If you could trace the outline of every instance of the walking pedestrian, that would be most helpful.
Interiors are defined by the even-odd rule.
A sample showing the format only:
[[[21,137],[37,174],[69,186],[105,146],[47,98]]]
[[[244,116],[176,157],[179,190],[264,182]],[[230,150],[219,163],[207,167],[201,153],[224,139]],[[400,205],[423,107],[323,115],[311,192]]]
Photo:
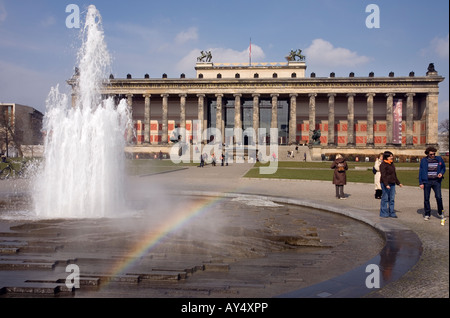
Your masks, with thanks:
[[[204,167],[204,157],[202,153],[200,156],[200,167]]]
[[[419,180],[420,188],[424,190],[424,220],[429,220],[431,215],[430,197],[431,189],[433,189],[437,203],[438,215],[441,219],[445,219],[443,208],[443,204],[441,190],[441,183],[446,170],[445,163],[441,156],[436,156],[437,149],[431,146],[425,149],[426,157],[421,159],[419,173]]]
[[[395,203],[396,185],[403,186],[398,179],[396,173],[396,169],[393,160],[394,157],[392,152],[386,150],[383,154],[383,161],[380,165],[381,179],[382,194],[380,206],[380,217],[386,218],[389,217],[393,218],[397,218],[394,207],[395,207]]]
[[[375,172],[374,176],[375,192],[375,199],[381,199],[382,195],[381,178],[380,166],[383,161],[383,153],[380,153],[378,158],[375,161],[374,168],[373,166],[373,171]]]
[[[331,169],[334,169],[333,180],[333,184],[335,184],[336,194],[336,198],[341,199],[346,199],[344,192],[344,186],[346,183],[346,170],[348,170],[348,166],[346,161],[341,154],[337,154],[335,159],[331,166]]]

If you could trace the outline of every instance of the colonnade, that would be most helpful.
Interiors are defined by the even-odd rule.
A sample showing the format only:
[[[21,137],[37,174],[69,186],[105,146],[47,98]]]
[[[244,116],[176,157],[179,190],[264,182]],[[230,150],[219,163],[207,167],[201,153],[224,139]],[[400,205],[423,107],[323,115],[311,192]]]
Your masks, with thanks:
[[[406,98],[406,146],[413,146],[413,138],[414,98],[416,94],[412,92],[403,93],[383,92],[370,92],[364,94],[367,101],[367,137],[366,147],[374,146],[374,97],[380,95],[386,97],[386,145],[393,145],[393,112],[394,98]],[[312,140],[312,131],[316,126],[316,99],[319,94],[328,96],[328,135],[327,142],[328,146],[335,146],[335,97],[345,95],[347,99],[347,146],[355,146],[355,96],[362,93],[349,92],[350,93],[312,93],[302,94],[309,97],[309,140]],[[438,93],[432,93],[426,94],[426,144],[437,144],[437,123]],[[289,131],[288,144],[296,144],[297,120],[297,100],[301,93],[289,93]],[[162,98],[162,143],[168,142],[168,98],[176,94],[156,94],[156,99]],[[144,144],[150,144],[150,117],[151,99],[155,94],[141,94],[144,98]],[[214,96],[216,104],[216,128],[223,132],[223,106],[224,93],[215,93],[207,96]],[[234,106],[235,112],[234,127],[242,128],[241,110],[243,93],[226,94],[234,97]],[[271,128],[278,128],[277,110],[280,93],[268,93],[263,96],[270,96],[271,102]],[[257,132],[260,125],[259,105],[262,93],[251,94],[253,102],[253,129]],[[206,128],[208,124],[205,120],[205,107],[206,93],[195,94],[198,100],[197,109],[199,122]],[[180,128],[186,129],[186,105],[187,93],[178,93],[180,109]],[[133,94],[126,94],[130,111],[133,107]],[[242,136],[237,135],[236,142],[242,142]]]

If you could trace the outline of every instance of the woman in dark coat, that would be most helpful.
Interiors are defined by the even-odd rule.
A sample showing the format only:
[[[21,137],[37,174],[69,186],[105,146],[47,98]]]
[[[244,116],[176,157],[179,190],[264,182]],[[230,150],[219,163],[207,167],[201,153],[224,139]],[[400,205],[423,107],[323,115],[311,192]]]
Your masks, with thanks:
[[[344,194],[344,186],[346,183],[346,171],[348,170],[348,166],[346,160],[339,153],[336,157],[335,161],[331,164],[331,169],[334,169],[333,180],[333,184],[335,184],[336,192],[336,197],[339,199],[346,199],[345,195]]]

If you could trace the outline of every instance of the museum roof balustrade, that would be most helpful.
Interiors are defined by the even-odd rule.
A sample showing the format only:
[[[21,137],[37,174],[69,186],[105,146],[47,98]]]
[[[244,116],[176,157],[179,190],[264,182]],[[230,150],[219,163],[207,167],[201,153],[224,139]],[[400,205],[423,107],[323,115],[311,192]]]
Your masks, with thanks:
[[[133,78],[131,74],[127,74],[125,78],[116,78],[112,73],[104,83],[111,89],[136,89],[148,87],[153,88],[211,88],[219,88],[224,85],[253,86],[260,88],[264,86],[274,86],[293,89],[305,87],[330,88],[367,88],[376,89],[385,86],[389,91],[394,90],[410,89],[416,92],[423,92],[438,91],[438,84],[444,80],[432,66],[431,62],[426,75],[418,76],[412,71],[408,75],[398,76],[392,71],[384,76],[377,76],[373,71],[365,76],[359,76],[352,72],[345,76],[337,76],[333,71],[327,77],[318,77],[313,71],[307,76],[303,73],[306,68],[305,62],[301,61],[289,62],[251,63],[225,63],[200,62],[196,64],[197,77],[188,77],[183,73],[177,78],[171,78],[165,73],[160,77],[150,77],[147,72],[142,78]],[[80,70],[76,69],[74,76],[66,82],[73,87],[76,87]],[[213,72],[208,76],[204,76],[207,70]],[[263,77],[261,70],[269,70]],[[207,84],[215,87],[202,87]],[[286,72],[277,71],[278,67]],[[232,70],[226,74],[225,70]]]

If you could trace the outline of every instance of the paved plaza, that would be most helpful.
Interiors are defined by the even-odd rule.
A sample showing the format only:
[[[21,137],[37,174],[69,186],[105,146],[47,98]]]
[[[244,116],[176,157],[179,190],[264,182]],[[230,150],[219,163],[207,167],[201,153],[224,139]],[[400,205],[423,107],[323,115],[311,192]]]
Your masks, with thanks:
[[[175,184],[184,189],[194,188],[201,191],[232,192],[287,198],[292,198],[305,205],[343,213],[355,218],[365,215],[366,221],[373,225],[388,226],[393,225],[399,228],[409,229],[417,235],[422,245],[422,253],[419,260],[415,266],[398,280],[387,285],[380,290],[369,293],[364,297],[449,297],[449,228],[447,222],[444,227],[440,225],[440,221],[437,217],[436,204],[432,199],[432,217],[429,223],[423,220],[423,191],[418,187],[397,187],[396,208],[398,219],[379,219],[379,200],[374,199],[374,184],[352,183],[347,184],[344,189],[348,200],[336,200],[334,185],[329,181],[254,179],[242,178],[251,166],[251,164],[236,164],[226,167],[216,167],[208,166],[202,169],[193,167],[170,175],[152,177],[155,182],[167,182],[173,186]],[[449,190],[442,190],[444,205],[449,202]],[[176,182],[182,177],[184,182]],[[448,206],[444,207],[447,216]]]
[[[442,227],[434,209],[430,221],[424,221],[422,216],[423,194],[419,187],[405,187],[397,189],[396,208],[398,219],[379,219],[379,200],[374,199],[374,188],[373,184],[350,183],[345,186],[347,200],[336,200],[332,181],[319,181],[252,179],[243,177],[253,164],[233,164],[225,167],[208,165],[203,168],[189,167],[168,173],[133,177],[127,179],[131,199],[138,203],[141,198],[161,198],[166,194],[187,197],[224,197],[233,200],[232,204],[224,203],[224,212],[228,206],[232,211],[234,202],[259,198],[282,206],[273,213],[278,222],[273,221],[264,233],[271,235],[273,250],[263,258],[245,255],[244,248],[235,250],[231,245],[223,250],[220,262],[210,258],[209,270],[196,259],[191,268],[202,265],[204,274],[192,274],[183,284],[203,284],[189,297],[332,297],[403,298],[449,298],[449,235],[448,224]],[[311,264],[321,264],[320,257],[328,260],[327,274],[311,271],[311,281],[296,281],[296,271],[305,270],[297,260],[306,257],[298,254],[280,252],[278,243],[273,243],[273,237],[280,238],[279,232],[294,233],[302,225],[294,223],[299,219],[288,219],[298,211],[283,211],[283,206],[302,206],[331,212],[360,221],[349,220],[357,240],[348,240],[347,254],[335,257],[324,249],[315,249],[313,236],[307,243],[310,249],[315,251],[316,258]],[[254,221],[259,219],[244,218],[236,212],[228,225],[229,234],[239,228],[239,222],[245,225],[249,237],[256,238],[260,230]],[[28,193],[29,188],[25,180],[0,181],[0,193],[3,199],[9,195]],[[365,272],[366,266],[373,263],[380,266],[382,273],[381,288],[368,289],[363,282],[369,274]],[[233,280],[235,288],[228,288],[226,293],[218,281],[228,275],[232,275],[235,268],[240,268]],[[186,297],[182,288],[172,288],[172,294],[147,294],[143,297]],[[39,230],[38,223],[28,222],[25,227],[15,222],[15,229],[22,232]],[[328,244],[333,244],[332,225],[323,220],[320,226],[329,231],[329,236],[323,235],[322,240],[329,240]],[[245,276],[240,285],[252,272],[255,277],[243,288],[236,283],[240,273]],[[53,224],[63,236],[72,230],[67,223]],[[260,207],[249,207],[247,215],[257,215],[270,208]],[[385,240],[380,240],[370,232],[358,227],[361,222],[380,234]],[[22,275],[23,271],[4,267],[0,272],[8,275],[12,272]],[[94,223],[81,225],[86,233],[77,233],[77,239],[87,234],[88,227],[96,228]],[[12,222],[1,221],[0,232],[6,233]],[[275,271],[269,264],[276,260],[286,262]],[[257,245],[260,241],[256,240],[252,252],[264,254]],[[132,298],[138,291],[130,287],[121,293],[129,292]],[[183,245],[197,253],[200,245]],[[449,190],[443,190],[444,205],[448,202]],[[104,293],[101,297],[120,297],[117,293]],[[46,222],[46,230],[41,235],[52,233],[52,228]],[[342,228],[341,220],[332,220],[336,228]],[[1,257],[4,265],[10,255],[5,255],[5,248]],[[85,292],[84,297],[96,297],[100,294]],[[163,254],[154,252],[152,262]],[[139,275],[128,275],[127,279],[139,279]],[[215,282],[215,286],[205,289],[205,285]],[[2,237],[2,242],[14,240]],[[105,239],[115,235],[108,232]],[[67,241],[63,251],[71,245]],[[48,253],[40,251],[42,258]],[[225,258],[226,253],[230,253],[230,259]],[[91,270],[96,267],[90,262]],[[283,276],[283,285],[279,282]],[[252,244],[250,240],[243,243]]]

